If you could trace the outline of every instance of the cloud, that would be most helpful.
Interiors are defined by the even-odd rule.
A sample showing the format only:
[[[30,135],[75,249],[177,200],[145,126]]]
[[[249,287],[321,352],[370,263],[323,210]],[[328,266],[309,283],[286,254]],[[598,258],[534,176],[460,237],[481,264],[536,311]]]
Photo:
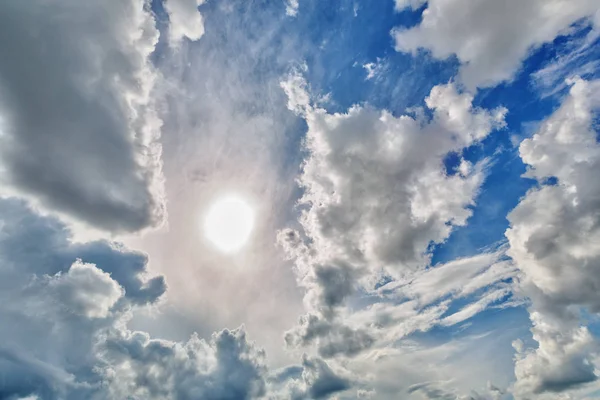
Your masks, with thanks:
[[[148,278],[147,257],[118,244],[101,241],[74,244],[65,225],[56,218],[38,215],[20,199],[0,199],[0,320],[0,375],[3,379],[0,388],[0,398],[15,399],[30,396],[42,399],[179,399],[202,398],[232,400],[258,398],[289,399],[292,392],[296,399],[325,398],[329,394],[351,387],[350,381],[342,377],[328,364],[318,358],[304,358],[295,375],[281,377],[277,385],[270,383],[273,372],[267,368],[265,352],[247,339],[245,329],[222,330],[213,334],[210,340],[201,339],[194,333],[187,342],[154,339],[146,332],[129,330],[128,325],[137,306],[155,302],[166,289],[163,277]]]
[[[51,278],[48,285],[54,297],[69,307],[69,311],[82,315],[88,318],[106,318],[110,310],[123,295],[124,291],[117,282],[112,279],[109,274],[100,270],[93,264],[85,264],[78,260],[72,264],[66,274],[57,273],[54,278]]]
[[[76,262],[67,272],[53,275],[30,274],[25,270],[12,271],[4,264],[0,272],[3,284],[0,316],[5,323],[0,329],[0,337],[3,343],[0,352],[0,373],[3,377],[3,384],[0,390],[3,399],[35,394],[44,399],[62,398],[66,399],[87,398],[99,385],[101,379],[92,371],[95,357],[93,350],[96,335],[113,323],[115,316],[112,310],[121,297],[123,291],[115,281],[93,265]],[[82,295],[89,291],[89,297]]]
[[[165,191],[168,197],[168,227],[147,233],[129,241],[132,246],[142,248],[149,254],[153,270],[160,271],[169,283],[168,307],[175,324],[164,324],[159,317],[147,323],[153,333],[185,337],[193,327],[204,337],[223,327],[236,327],[243,323],[260,345],[268,351],[270,361],[283,363],[292,361],[282,345],[282,332],[293,324],[302,308],[302,294],[289,267],[281,265],[281,250],[272,245],[275,232],[293,211],[291,207],[297,192],[294,180],[298,168],[295,154],[298,147],[299,121],[286,109],[286,98],[279,86],[281,64],[287,64],[295,37],[279,42],[273,37],[291,22],[283,17],[283,3],[215,1],[201,8],[206,29],[204,36],[196,42],[185,39],[177,50],[159,47],[153,59],[161,70],[161,78],[157,84],[158,98],[165,100],[160,109],[164,125],[162,137],[165,183]],[[256,212],[255,226],[249,241],[237,255],[222,255],[204,236],[199,226],[207,209],[222,196],[233,195],[244,198]],[[160,28],[165,26],[165,15],[157,11]]]
[[[366,63],[362,66],[367,73],[366,80],[376,79],[376,80],[380,78],[383,73],[385,72],[388,67],[385,61],[378,57],[375,62]]]
[[[574,76],[579,76],[583,78],[594,74],[600,64],[595,53],[598,47],[597,45],[600,38],[600,24],[596,23],[595,28],[582,37],[577,37],[569,38],[564,48],[559,50],[558,55],[547,63],[541,68],[530,75],[537,87],[541,90],[542,96],[546,97],[560,92],[564,89],[569,89],[568,78]],[[599,11],[596,16],[600,15]]]
[[[0,398],[11,398],[36,394],[43,399],[68,399],[87,398],[100,387],[101,379],[93,370],[97,363],[95,344],[106,329],[113,329],[134,305],[155,302],[165,289],[164,279],[160,277],[148,278],[145,255],[102,241],[80,244],[71,242],[70,234],[63,223],[54,218],[41,216],[32,211],[21,199],[0,199],[0,317],[4,322],[0,328],[0,373],[3,377]]]
[[[334,357],[340,355],[351,357],[370,347],[375,341],[373,337],[364,329],[353,329],[337,321],[329,321],[317,315],[310,314],[300,316],[298,324],[295,328],[287,332],[284,337],[287,346],[291,348],[304,347],[317,343],[319,355],[326,358]]]
[[[317,358],[303,355],[302,362],[302,366],[295,366],[287,367],[276,376],[277,380],[287,381],[285,388],[279,391],[277,398],[297,400],[308,399],[319,399],[330,398],[330,395],[350,389],[352,385],[351,381],[335,372],[324,360]]]
[[[417,9],[423,5],[427,3],[427,0],[395,0],[395,7],[396,11],[401,11],[404,9],[409,7],[413,9]]]
[[[505,256],[506,247],[502,246],[498,251],[452,261],[446,264],[408,274],[405,280],[392,281],[368,293],[366,301],[370,304],[364,307],[342,308],[328,308],[330,313],[310,313],[300,316],[297,326],[287,332],[284,337],[288,348],[315,347],[319,355],[324,358],[341,357],[354,357],[371,348],[383,349],[418,331],[426,332],[436,326],[453,326],[465,321],[493,306],[505,308],[521,305],[522,301],[515,299],[511,302],[505,302],[512,297],[512,285],[505,282],[516,277],[516,268]],[[450,314],[449,310],[452,303],[459,300],[463,303],[459,310]],[[328,290],[334,290],[335,285],[331,285]]]
[[[397,303],[378,302],[363,309],[355,312],[352,316],[347,316],[348,322],[369,327],[368,331],[378,341],[372,340],[378,348],[385,348],[402,339],[418,331],[425,332],[429,330],[440,323],[442,316],[448,311],[449,305],[449,301],[445,301],[428,307],[419,307],[416,301],[408,301]]]
[[[165,216],[162,186],[160,132],[161,121],[156,116],[150,95],[155,81],[155,73],[148,60],[158,38],[153,17],[146,9],[144,0],[78,2],[73,0],[35,1],[29,2],[7,1],[0,4],[0,46],[12,55],[0,60],[0,119],[2,123],[0,138],[0,179],[4,193],[23,195],[48,209],[77,218],[95,227],[115,232],[129,232],[160,225]]]
[[[225,330],[214,334],[208,343],[194,335],[187,343],[182,343],[153,339],[143,332],[115,331],[100,347],[102,358],[106,364],[101,371],[107,382],[111,398],[120,398],[131,397],[149,399],[173,398],[180,399],[202,398],[230,400],[258,398],[265,394],[264,367],[264,354],[247,341],[243,328],[231,331]]]
[[[407,390],[409,394],[416,393],[421,393],[424,399],[456,400],[459,397],[455,394],[439,387],[439,383],[435,382],[425,382],[419,384],[413,385]]]
[[[525,272],[528,282],[536,286],[543,294],[564,305],[577,304],[587,305],[594,311],[600,311],[599,282],[594,271],[600,268],[600,220],[598,215],[599,209],[600,187],[593,178],[600,164],[600,149],[592,123],[594,116],[600,106],[600,98],[597,94],[600,87],[600,81],[575,80],[568,96],[559,109],[547,119],[533,137],[522,142],[519,149],[522,160],[529,166],[526,176],[537,180],[541,186],[531,190],[508,216],[511,226],[506,235],[510,244],[509,255],[517,262],[520,269]],[[553,185],[548,183],[548,178],[556,178],[559,184]]]
[[[420,394],[420,398],[428,400],[498,400],[502,394],[501,390],[495,387],[488,382],[488,386],[483,394],[473,391],[467,395],[459,394],[454,390],[451,387],[452,382],[443,382],[429,381],[410,386],[407,390],[409,394]]]
[[[502,398],[502,388],[508,385],[513,366],[511,342],[514,338],[514,332],[509,332],[516,326],[523,323],[504,319],[503,329],[487,331],[479,335],[465,334],[454,334],[447,340],[441,337],[444,331],[438,330],[434,335],[419,335],[412,338],[397,340],[394,344],[364,353],[347,364],[351,373],[362,378],[366,385],[374,388],[376,394],[373,398],[389,400],[401,398],[412,399],[435,399],[434,395],[460,400],[497,400]],[[493,363],[488,362],[490,358],[494,359]]]
[[[286,15],[292,17],[293,17],[297,16],[299,8],[299,0],[286,0]]]
[[[110,314],[99,307],[115,302],[115,295],[123,292],[115,281],[94,266],[75,263],[66,274],[60,274],[32,285],[15,288],[11,294],[15,301],[20,294],[22,310],[1,308],[0,313],[5,321],[18,322],[15,326],[0,328],[0,334],[6,347],[1,353],[0,371],[8,383],[2,386],[2,397],[35,394],[45,399],[111,398],[178,399],[198,398],[245,399],[260,397],[265,391],[263,353],[246,340],[243,329],[215,333],[209,343],[195,336],[185,343],[153,339],[145,332],[133,332],[124,327],[129,318],[125,308],[117,308]],[[107,285],[118,290],[104,290]],[[91,297],[79,296],[84,292]],[[80,277],[83,273],[87,274],[84,280]]]
[[[521,143],[519,150],[522,160],[529,166],[526,176],[536,180],[540,186],[532,188],[509,215],[510,227],[506,233],[510,245],[509,254],[523,274],[521,290],[532,299],[531,317],[533,324],[532,332],[540,347],[534,350],[521,350],[516,363],[516,393],[521,396],[548,391],[560,391],[597,379],[591,359],[595,341],[585,326],[580,326],[578,308],[582,306],[595,313],[600,311],[599,281],[600,257],[600,186],[595,178],[600,164],[600,146],[593,126],[595,114],[600,107],[600,81],[586,81],[574,78],[569,94],[558,109],[542,123],[537,133]],[[557,179],[555,185],[550,178]]]
[[[285,5],[296,15],[299,1],[282,2],[271,11],[261,3],[216,3],[198,12],[201,1],[164,0],[165,16],[158,2],[128,0],[124,3],[35,0],[29,9],[12,0],[0,7],[0,33],[21,33],[16,60],[0,61],[0,95],[1,185],[5,194],[24,196],[27,200],[0,198],[0,381],[0,399],[229,399],[424,398],[486,400],[566,397],[597,379],[597,342],[581,315],[597,311],[597,197],[598,142],[595,130],[598,84],[575,79],[564,103],[519,150],[535,184],[510,215],[509,244],[495,244],[475,255],[437,264],[438,249],[475,214],[485,179],[504,158],[486,155],[504,137],[489,137],[505,125],[506,108],[478,108],[465,79],[433,87],[419,107],[391,111],[365,103],[340,110],[341,96],[367,96],[382,107],[386,100],[369,87],[396,80],[398,71],[379,60],[351,72],[314,59],[315,71],[298,67],[311,81],[294,72],[280,86],[279,76],[291,58],[326,53],[335,38],[316,49],[309,48],[324,37],[319,29],[306,35],[306,19],[281,19]],[[239,190],[256,206],[257,235],[238,256],[219,255],[199,240],[196,216],[222,188]],[[69,224],[71,217],[114,233],[135,231],[162,224],[165,214],[162,189],[161,147],[157,143],[162,118],[165,122],[164,149],[170,199],[170,228],[127,239],[152,253],[152,269],[166,272],[172,291],[166,300],[166,278],[149,271],[149,255],[108,240],[75,242]],[[529,329],[525,310],[504,310],[523,303],[529,297],[534,347],[515,341],[515,360],[509,343]],[[294,277],[304,294],[305,311],[284,337],[289,353],[282,351],[281,331],[298,315]],[[154,47],[157,39],[152,5],[158,18],[169,18],[170,28],[161,21],[173,49]],[[396,0],[396,6],[428,9],[418,29],[424,29],[437,1]],[[336,36],[362,42],[344,18],[334,20]],[[176,314],[147,321],[140,311],[156,311],[165,299]],[[272,234],[283,226],[277,239],[290,261],[282,267]],[[369,34],[363,48],[376,51],[380,36]],[[329,21],[331,6],[306,9]],[[30,53],[39,65],[48,57],[48,71],[25,64]],[[164,75],[157,89],[150,56]],[[371,8],[359,7],[366,13],[354,22],[372,21]],[[276,370],[292,358],[305,351],[300,362]],[[336,86],[348,78],[366,88]],[[47,187],[26,180],[50,176]],[[330,103],[310,86],[330,91]],[[349,0],[341,10],[357,10],[360,4]],[[335,50],[342,65],[356,61]],[[299,189],[292,188],[300,156]],[[272,348],[284,355],[273,363]],[[479,66],[464,61],[462,71]],[[161,102],[157,118],[152,98]],[[288,202],[302,195],[294,210]],[[504,392],[516,375],[512,393]],[[401,64],[410,57],[395,54]],[[261,342],[269,348],[270,365]]]
[[[56,218],[38,215],[21,199],[0,199],[0,262],[12,271],[30,274],[53,275],[67,272],[77,260],[93,264],[101,270],[107,273],[125,289],[125,297],[134,304],[155,303],[166,290],[165,277],[159,276],[150,277],[147,270],[148,258],[144,253],[129,250],[120,244],[103,240],[81,243],[74,242],[67,226]],[[85,275],[79,275],[80,279],[85,279]]]
[[[429,0],[419,25],[408,29],[398,28],[392,31],[397,51],[415,52],[420,48],[429,49],[434,57],[442,60],[455,55],[462,64],[459,73],[459,78],[470,90],[479,87],[491,87],[503,81],[511,80],[530,50],[552,41],[559,35],[566,33],[569,27],[580,19],[593,16],[599,9],[597,2],[593,0],[539,0],[524,2],[517,0],[503,1],[487,0],[474,3],[467,0]],[[414,9],[424,4],[425,1],[396,0],[396,8],[401,9],[410,6]]]
[[[591,355],[598,350],[595,340],[587,328],[573,323],[567,323],[537,312],[531,313],[533,339],[540,344],[536,350],[524,348],[522,342],[517,341],[513,344],[516,350],[515,363],[515,370],[516,380],[514,392],[518,398],[531,396],[536,394],[541,395],[548,392],[562,392],[593,381],[597,379]]]
[[[353,332],[360,332],[370,340],[352,354],[356,354],[369,347],[383,349],[416,332],[426,332],[437,326],[444,327],[457,325],[492,307],[514,307],[522,304],[521,300],[512,298],[513,285],[507,282],[516,277],[516,269],[505,255],[506,245],[496,251],[451,261],[447,263],[408,274],[405,278],[390,282],[368,293],[366,300],[369,304],[359,309],[341,312],[340,320],[353,327]],[[297,330],[298,336],[310,340],[302,344],[311,344],[322,334],[320,351],[332,340],[332,336],[325,329],[326,323],[309,314],[308,319],[301,318],[299,326],[305,330]],[[449,312],[455,304],[460,304],[458,311]]]
[[[464,307],[455,313],[443,318],[440,324],[448,326],[455,325],[468,319],[488,308],[490,304],[492,304],[504,299],[511,294],[511,289],[508,285],[499,289],[491,290],[483,295],[476,301]]]
[[[305,162],[300,182],[306,191],[301,203],[307,206],[301,220],[305,233],[320,247],[328,247],[328,252],[319,257],[346,259],[353,265],[385,266],[389,269],[417,269],[427,262],[426,250],[430,241],[439,243],[448,236],[453,226],[463,225],[471,213],[468,208],[473,202],[484,176],[484,164],[476,164],[464,177],[460,174],[447,175],[442,164],[443,157],[451,152],[457,152],[483,139],[493,130],[503,127],[506,110],[500,108],[491,112],[471,107],[472,96],[466,93],[458,93],[453,84],[435,86],[425,102],[434,115],[432,122],[426,123],[405,115],[397,118],[386,112],[354,106],[344,114],[329,114],[321,109],[307,108],[305,118],[308,124],[307,145],[310,155]],[[305,100],[297,101],[298,92],[291,93],[291,106],[306,104]]]
[[[282,230],[278,239],[290,258],[295,260],[298,280],[307,291],[305,302],[312,315],[307,321],[318,317],[330,321],[317,324],[323,337],[331,337],[325,326],[339,333],[339,323],[329,323],[336,318],[336,311],[357,288],[363,286],[365,277],[383,272],[395,277],[423,269],[429,262],[429,243],[441,243],[448,237],[453,227],[465,225],[485,175],[486,160],[473,165],[463,159],[464,169],[447,174],[442,159],[451,152],[460,153],[463,149],[481,141],[492,131],[504,127],[505,109],[483,110],[472,106],[472,94],[459,92],[452,83],[434,87],[424,103],[434,116],[428,121],[404,115],[398,117],[371,107],[352,106],[346,113],[330,114],[323,109],[311,105],[308,85],[298,73],[293,73],[281,86],[288,95],[288,107],[306,120],[308,127],[306,146],[309,154],[305,160],[299,182],[305,191],[300,203],[302,209],[300,222],[304,231]],[[301,339],[288,342],[305,343]]]
[[[496,251],[453,260],[447,263],[424,270],[419,271],[401,280],[397,280],[384,285],[377,289],[377,293],[388,298],[408,298],[417,299],[421,306],[425,306],[451,295],[457,298],[468,296],[484,288],[515,276],[516,268],[510,261],[505,259],[506,245]]]
[[[168,0],[163,4],[169,16],[169,38],[172,45],[176,45],[185,37],[193,41],[198,40],[204,35],[204,22],[203,17],[198,11],[198,7],[205,3],[205,0]]]

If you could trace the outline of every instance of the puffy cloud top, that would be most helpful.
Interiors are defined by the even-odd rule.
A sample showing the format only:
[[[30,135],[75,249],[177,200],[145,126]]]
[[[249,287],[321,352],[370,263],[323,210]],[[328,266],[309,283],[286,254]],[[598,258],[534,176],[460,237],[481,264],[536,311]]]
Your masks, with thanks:
[[[397,10],[408,7],[417,8],[427,3],[421,23],[415,27],[408,29],[395,29],[393,33],[398,51],[415,51],[421,47],[430,50],[434,57],[444,59],[455,54],[462,64],[459,75],[462,82],[470,88],[494,86],[498,83],[512,78],[530,49],[551,41],[580,19],[594,16],[598,8],[596,0],[539,0],[523,2],[519,0],[498,1],[488,0],[474,2],[467,0],[396,0]]]
[[[172,45],[176,45],[185,37],[193,41],[200,39],[204,33],[204,23],[202,15],[198,11],[198,7],[204,3],[204,0],[169,0],[165,2],[165,8],[169,16],[170,23],[169,28],[169,37]]]

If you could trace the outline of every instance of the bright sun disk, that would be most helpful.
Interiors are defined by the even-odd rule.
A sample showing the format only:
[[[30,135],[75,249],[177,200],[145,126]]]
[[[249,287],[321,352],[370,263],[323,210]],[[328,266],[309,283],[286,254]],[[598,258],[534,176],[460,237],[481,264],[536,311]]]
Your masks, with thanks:
[[[254,211],[246,202],[239,198],[231,196],[219,199],[211,206],[206,215],[204,223],[204,232],[207,238],[220,250],[227,253],[231,253],[240,249],[247,241],[252,231],[254,223]]]

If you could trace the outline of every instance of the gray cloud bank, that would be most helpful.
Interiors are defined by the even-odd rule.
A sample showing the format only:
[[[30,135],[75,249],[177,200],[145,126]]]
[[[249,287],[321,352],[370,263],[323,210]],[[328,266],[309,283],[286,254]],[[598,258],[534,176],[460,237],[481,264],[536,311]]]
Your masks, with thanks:
[[[30,1],[8,0],[0,3],[0,45],[4,55],[0,61],[0,180],[4,193],[23,195],[45,207],[79,219],[95,227],[117,232],[134,231],[161,224],[165,217],[162,190],[160,131],[161,122],[155,114],[150,96],[155,80],[155,73],[148,60],[158,38],[153,16],[146,10],[144,0],[108,1]]]

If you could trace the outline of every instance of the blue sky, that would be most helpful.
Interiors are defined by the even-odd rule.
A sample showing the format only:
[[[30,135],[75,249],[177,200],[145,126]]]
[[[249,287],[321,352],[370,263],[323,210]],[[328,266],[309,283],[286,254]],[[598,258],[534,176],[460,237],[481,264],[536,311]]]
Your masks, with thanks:
[[[82,3],[72,0],[7,0],[0,9],[0,165],[0,399],[217,399],[382,399],[518,400],[591,399],[599,397],[600,186],[596,175],[600,164],[600,7],[595,0],[387,0],[383,1],[251,0],[92,0]]]

